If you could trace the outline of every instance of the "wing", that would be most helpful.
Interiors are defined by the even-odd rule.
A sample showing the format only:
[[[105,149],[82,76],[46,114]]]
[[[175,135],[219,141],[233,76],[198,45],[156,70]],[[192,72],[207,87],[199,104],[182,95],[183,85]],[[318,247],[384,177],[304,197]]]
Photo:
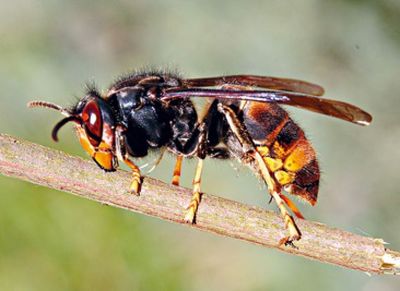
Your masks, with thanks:
[[[186,79],[182,80],[184,85],[187,87],[205,87],[220,86],[226,84],[235,84],[269,89],[282,90],[296,92],[318,96],[324,95],[324,90],[321,86],[307,82],[299,80],[265,76],[245,75],[232,75],[230,76],[225,76],[204,78]]]
[[[344,120],[361,125],[368,125],[372,120],[372,116],[368,113],[356,106],[340,101],[320,98],[316,96],[294,92],[274,90],[227,90],[219,89],[197,88],[171,88],[165,90],[161,97],[162,100],[168,100],[180,98],[200,97],[224,99],[229,100],[242,100],[264,102],[272,102],[280,104],[290,105]]]

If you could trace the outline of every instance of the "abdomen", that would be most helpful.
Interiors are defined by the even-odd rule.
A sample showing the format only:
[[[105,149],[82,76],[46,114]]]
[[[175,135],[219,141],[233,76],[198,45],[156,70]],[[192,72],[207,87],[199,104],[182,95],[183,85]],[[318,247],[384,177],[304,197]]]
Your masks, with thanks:
[[[303,131],[289,116],[287,112],[278,105],[270,103],[247,102],[243,108],[243,122],[257,148],[261,153],[266,164],[272,175],[283,188],[290,193],[301,197],[313,205],[316,203],[319,185],[320,173],[319,168],[314,149],[306,138]]]

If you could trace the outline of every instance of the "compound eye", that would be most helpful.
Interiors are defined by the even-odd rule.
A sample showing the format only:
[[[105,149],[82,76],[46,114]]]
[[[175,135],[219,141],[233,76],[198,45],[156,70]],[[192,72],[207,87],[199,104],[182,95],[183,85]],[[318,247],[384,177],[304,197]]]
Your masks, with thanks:
[[[85,106],[82,112],[82,119],[84,128],[87,134],[88,138],[90,142],[93,146],[97,146],[101,143],[102,139],[102,119],[100,109],[96,101],[91,99]]]

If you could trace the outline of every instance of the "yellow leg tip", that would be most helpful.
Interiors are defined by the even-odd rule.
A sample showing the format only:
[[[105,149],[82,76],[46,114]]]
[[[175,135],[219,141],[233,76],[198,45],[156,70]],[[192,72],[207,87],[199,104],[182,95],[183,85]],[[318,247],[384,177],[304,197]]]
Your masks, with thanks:
[[[289,235],[281,240],[280,243],[281,244],[293,246],[293,242],[301,239],[301,234],[295,223],[293,218],[291,216],[287,215],[284,220],[285,220],[285,226],[289,232]]]
[[[180,185],[179,178],[174,178],[176,177],[173,178],[171,183],[173,184],[171,185],[179,186]]]
[[[134,195],[139,196],[140,192],[141,182],[140,180],[134,179],[131,184],[129,188],[129,193]]]
[[[289,235],[290,236],[284,237],[284,238],[280,240],[279,245],[281,246],[283,245],[292,247],[298,249],[298,247],[293,243],[296,241],[300,240],[301,236],[302,235],[297,235],[293,236]]]
[[[297,241],[301,239],[301,235],[299,231],[295,230],[296,231],[291,232],[293,231],[289,231],[288,241],[290,242]]]
[[[195,217],[195,213],[192,207],[190,207],[188,211],[187,210],[186,214],[184,218],[184,221],[189,224],[193,224],[194,222]]]

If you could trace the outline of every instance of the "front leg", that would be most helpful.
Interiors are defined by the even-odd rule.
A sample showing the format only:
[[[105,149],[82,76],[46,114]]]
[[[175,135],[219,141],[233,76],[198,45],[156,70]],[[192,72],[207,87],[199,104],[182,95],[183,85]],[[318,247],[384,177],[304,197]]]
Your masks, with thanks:
[[[128,167],[132,170],[132,181],[129,188],[129,193],[139,196],[140,194],[141,187],[142,181],[140,170],[129,158],[125,157],[123,160]]]
[[[115,140],[116,154],[119,160],[122,160],[132,171],[132,180],[131,184],[129,188],[129,193],[136,195],[140,194],[142,180],[140,170],[138,166],[134,162],[129,159],[128,153],[126,149],[126,143],[124,131],[126,130],[121,126],[117,126],[115,136]]]

